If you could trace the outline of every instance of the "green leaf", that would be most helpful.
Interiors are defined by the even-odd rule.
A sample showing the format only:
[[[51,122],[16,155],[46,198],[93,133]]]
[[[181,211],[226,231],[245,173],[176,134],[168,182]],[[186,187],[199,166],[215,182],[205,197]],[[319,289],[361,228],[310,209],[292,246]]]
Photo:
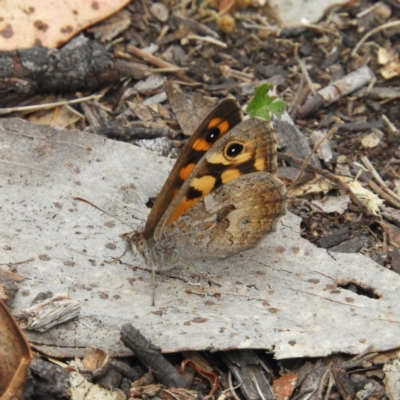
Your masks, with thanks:
[[[273,113],[277,118],[281,117],[285,110],[285,104],[282,100],[277,100],[276,96],[269,96],[268,91],[272,88],[272,84],[264,84],[254,89],[255,93],[253,97],[249,102],[246,110],[251,118],[255,117],[259,117],[264,119],[270,122],[272,118]]]

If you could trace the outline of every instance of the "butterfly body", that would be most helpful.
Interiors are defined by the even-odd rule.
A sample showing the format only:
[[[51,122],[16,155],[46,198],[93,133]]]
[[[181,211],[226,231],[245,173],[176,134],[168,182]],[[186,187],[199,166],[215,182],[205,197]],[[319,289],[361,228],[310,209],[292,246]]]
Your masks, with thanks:
[[[132,245],[140,253],[147,264],[158,269],[165,269],[203,259],[222,259],[256,246],[262,238],[275,229],[277,221],[285,213],[286,205],[284,184],[275,176],[277,171],[276,141],[274,131],[266,121],[256,118],[242,121],[240,109],[236,101],[229,98],[218,105],[202,123],[188,142],[160,193],[150,214],[144,230],[134,232],[130,238]]]

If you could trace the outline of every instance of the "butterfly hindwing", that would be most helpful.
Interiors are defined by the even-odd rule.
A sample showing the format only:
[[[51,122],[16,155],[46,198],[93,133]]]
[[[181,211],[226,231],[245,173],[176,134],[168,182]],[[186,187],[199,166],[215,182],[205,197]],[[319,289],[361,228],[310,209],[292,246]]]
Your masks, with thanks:
[[[181,259],[212,259],[225,258],[229,256],[252,248],[264,237],[269,233],[275,231],[277,221],[286,211],[285,188],[279,179],[266,172],[251,172],[221,186],[204,197],[191,207],[189,212],[184,213],[180,218],[171,224],[166,226],[163,232],[164,240],[173,242],[179,249]]]
[[[178,194],[173,200],[160,221],[155,234],[156,238],[161,236],[164,228],[177,220],[197,203],[211,193],[246,175],[259,172],[266,173],[270,176],[275,175],[277,169],[276,142],[275,134],[269,123],[261,119],[255,118],[243,122],[231,130],[218,141],[200,160],[182,185]]]

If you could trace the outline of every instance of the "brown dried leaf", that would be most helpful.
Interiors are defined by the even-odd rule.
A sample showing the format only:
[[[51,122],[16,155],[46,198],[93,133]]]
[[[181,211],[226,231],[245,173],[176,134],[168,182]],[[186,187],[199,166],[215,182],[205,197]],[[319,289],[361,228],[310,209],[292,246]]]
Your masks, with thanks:
[[[22,390],[26,379],[26,375],[29,364],[32,359],[32,353],[29,345],[23,333],[4,302],[0,298],[0,389],[0,396],[2,400],[17,398],[22,398]]]
[[[165,89],[170,103],[184,134],[188,136],[192,135],[200,123],[209,113],[215,104],[198,93],[191,95],[187,95],[183,93],[178,85],[170,82],[165,82]]]
[[[272,386],[273,391],[276,396],[276,400],[286,400],[290,398],[296,385],[298,378],[298,374],[287,374],[273,381]]]
[[[383,229],[384,229],[388,236],[390,244],[397,248],[400,248],[400,229],[396,226],[386,222],[380,221],[379,223]]]
[[[0,23],[0,51],[7,51],[22,48],[27,48],[39,45],[49,48],[59,47],[85,28],[98,22],[117,12],[130,2],[127,0],[116,0],[112,1],[102,0],[93,1],[89,0],[44,1],[24,0],[19,1],[6,0],[1,2],[2,17]]]

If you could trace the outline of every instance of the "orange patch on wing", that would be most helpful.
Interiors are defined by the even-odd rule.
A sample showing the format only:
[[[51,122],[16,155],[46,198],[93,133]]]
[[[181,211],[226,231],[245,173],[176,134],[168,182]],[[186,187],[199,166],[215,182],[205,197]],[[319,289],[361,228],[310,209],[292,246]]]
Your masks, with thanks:
[[[209,130],[217,126],[220,132],[221,136],[225,134],[230,128],[229,121],[221,118],[212,118],[208,125]]]
[[[216,181],[216,178],[210,175],[206,175],[200,178],[195,178],[191,183],[192,188],[199,192],[199,196],[191,199],[187,199],[187,197],[184,197],[179,204],[172,213],[168,221],[168,225],[177,219],[187,210],[200,200],[206,195],[211,192],[213,188]]]
[[[265,171],[266,169],[265,161],[264,158],[260,157],[261,158],[257,158],[254,163],[254,166],[257,171]]]
[[[216,127],[217,127],[220,133],[220,136],[223,136],[230,128],[229,121],[221,118],[212,118],[208,124],[207,128],[211,130],[212,129]],[[194,142],[192,146],[193,149],[197,151],[202,151],[206,152],[207,151],[212,147],[214,143],[208,143],[205,138],[199,138],[194,141]]]
[[[188,200],[182,200],[182,201],[174,211],[171,215],[168,221],[168,225],[169,224],[173,222],[180,217],[183,213],[197,202],[201,198],[194,198],[196,199]]]
[[[211,148],[212,144],[208,143],[204,138],[199,138],[195,140],[192,146],[193,149],[197,151],[207,151]]]
[[[179,175],[182,180],[186,180],[188,176],[189,176],[193,169],[194,169],[195,165],[194,163],[191,163],[180,169]]]
[[[233,180],[238,178],[244,174],[239,170],[237,169],[228,169],[221,174],[221,180],[223,184],[226,184],[232,181]]]
[[[202,193],[202,194],[203,195],[198,198],[204,197],[206,194],[210,193],[213,188],[216,181],[215,177],[211,175],[205,175],[205,176],[198,178],[194,178],[192,182],[191,181],[191,186],[198,191]]]

